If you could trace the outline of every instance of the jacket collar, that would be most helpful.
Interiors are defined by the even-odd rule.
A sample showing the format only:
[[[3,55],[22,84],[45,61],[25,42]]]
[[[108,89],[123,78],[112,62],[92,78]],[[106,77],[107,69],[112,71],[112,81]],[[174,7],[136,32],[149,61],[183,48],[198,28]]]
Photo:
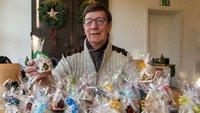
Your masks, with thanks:
[[[112,45],[110,40],[108,37],[108,44],[106,49],[105,49],[103,58],[99,71],[101,71],[101,69],[102,69],[105,64],[106,66],[106,62],[107,63],[110,56],[112,52]],[[87,57],[84,58],[88,58],[88,56],[91,60],[92,62],[92,60],[89,54],[89,48],[88,48],[86,43],[88,42],[86,42],[87,40],[86,38],[84,41],[84,52]]]

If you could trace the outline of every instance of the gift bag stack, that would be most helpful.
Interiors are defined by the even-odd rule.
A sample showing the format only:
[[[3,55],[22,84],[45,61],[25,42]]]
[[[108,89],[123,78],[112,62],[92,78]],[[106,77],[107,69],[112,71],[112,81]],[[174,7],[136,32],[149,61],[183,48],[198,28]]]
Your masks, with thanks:
[[[5,101],[4,103],[5,113],[138,113],[140,106],[140,95],[135,82],[133,76],[124,74],[120,69],[116,72],[111,72],[103,78],[105,82],[101,85],[94,86],[93,84],[96,79],[92,79],[94,75],[83,74],[81,78],[75,79],[75,75],[68,75],[67,77],[60,79],[56,79],[51,76],[49,78],[48,84],[43,81],[38,81],[38,77],[40,77],[40,75],[33,76],[26,74],[26,76],[23,80],[19,80],[13,81],[7,80],[4,84],[4,94],[3,96]],[[39,74],[44,72],[51,71],[53,68],[52,64],[47,54],[42,51],[43,42],[35,52],[33,57],[36,62],[37,70]]]
[[[163,72],[164,71],[159,69],[153,68],[155,67],[150,64],[150,56],[149,52],[143,59],[143,62],[140,62],[138,65],[139,72],[138,85],[140,89],[143,93],[139,93],[142,94],[141,107],[141,112],[144,113],[200,113],[200,75],[198,74],[193,75],[189,83],[189,81],[186,76],[183,77],[182,78],[180,74],[179,86],[178,90],[175,90],[170,87],[170,71],[169,73]]]
[[[105,78],[105,83],[101,86],[94,86],[90,84],[94,81],[90,78],[94,75],[89,75],[85,74],[77,81],[71,76],[60,80],[56,82],[54,86],[46,86],[40,82],[34,83],[35,77],[26,78],[28,80],[18,81],[6,81],[4,87],[5,85],[5,90],[4,94],[6,113],[58,113],[56,112],[63,113],[103,113],[101,112],[108,113],[138,113],[140,105],[140,95],[138,91],[135,86],[135,84],[131,82],[133,80],[128,79],[126,80],[127,75],[124,75],[119,71],[115,73],[111,73],[112,78]]]
[[[184,94],[178,98],[180,99],[178,100],[180,105],[179,108],[179,113],[200,113],[200,75],[198,74],[194,74],[192,78],[193,78],[191,82],[187,81],[189,80],[183,79],[181,82],[180,80],[181,92]]]
[[[157,69],[153,66],[150,63],[150,55],[149,53],[143,58],[143,62],[140,62],[138,66],[139,72],[138,86],[140,87],[143,92],[141,104],[142,113],[170,113],[171,110],[174,109],[175,104],[170,86],[170,73],[164,73],[162,69]]]

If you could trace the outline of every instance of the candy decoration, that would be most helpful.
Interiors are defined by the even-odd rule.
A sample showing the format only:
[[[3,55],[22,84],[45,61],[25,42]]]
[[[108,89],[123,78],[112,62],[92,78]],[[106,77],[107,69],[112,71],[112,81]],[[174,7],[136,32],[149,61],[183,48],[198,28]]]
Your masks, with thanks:
[[[94,93],[100,97],[105,97],[107,94],[103,89],[99,88],[95,88],[94,92],[96,92]]]
[[[28,110],[31,110],[32,108],[32,103],[30,102],[28,102],[26,106],[27,111]]]
[[[72,110],[72,113],[78,113],[79,105],[80,104],[75,104]]]
[[[126,113],[134,113],[135,112],[131,106],[132,105],[128,105],[126,109]]]
[[[110,107],[119,111],[121,110],[122,105],[119,99],[111,99],[109,102]]]
[[[71,98],[67,98],[66,101],[69,106],[73,105],[74,104],[74,100]]]
[[[65,106],[63,99],[62,99],[60,100],[59,100],[58,104],[58,108],[63,109]]]
[[[14,105],[18,105],[20,102],[20,100],[19,100],[13,96],[6,96],[6,102],[7,100],[9,104]]]
[[[43,63],[43,68],[44,70],[48,70],[49,69],[49,65],[47,63]]]
[[[32,112],[30,113],[44,113],[44,112],[47,108],[47,103],[43,102],[42,103],[38,102],[33,108]]]
[[[66,101],[67,105],[71,106],[69,107],[73,107],[72,108],[71,112],[74,113],[78,113],[79,106],[80,105],[71,98],[67,97]]]

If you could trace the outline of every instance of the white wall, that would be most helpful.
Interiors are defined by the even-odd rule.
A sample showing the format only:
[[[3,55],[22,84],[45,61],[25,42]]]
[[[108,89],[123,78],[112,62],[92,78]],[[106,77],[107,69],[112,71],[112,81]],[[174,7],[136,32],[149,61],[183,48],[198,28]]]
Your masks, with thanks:
[[[113,17],[113,28],[111,34],[112,39],[114,44],[121,47],[125,48],[132,53],[144,54],[147,50],[147,8],[162,8],[158,5],[160,0],[109,0],[109,8],[112,13]],[[18,59],[23,58],[31,55],[31,42],[30,38],[31,24],[31,0],[0,0],[0,20],[1,24],[0,29],[0,55],[5,55],[9,57],[14,62],[18,62]],[[171,6],[166,8],[178,9],[183,10],[184,14],[183,15],[183,31],[182,38],[181,65],[180,70],[184,73],[191,75],[195,72],[195,62],[196,54],[198,50],[196,48],[200,39],[200,12],[199,14],[200,8],[200,0],[171,0]]]
[[[127,49],[131,52],[133,52],[144,53],[146,46],[146,38],[145,40],[146,34],[145,35],[146,29],[145,27],[146,23],[146,8],[144,2],[144,0],[109,0],[109,7],[111,12],[113,16],[113,26],[111,34],[112,40],[113,38],[113,43],[114,43],[119,46]]]
[[[185,10],[185,14],[184,19],[185,19],[184,24],[184,34],[182,42],[182,61],[183,61],[182,66],[182,71],[185,72],[183,71],[188,72],[185,74],[191,74],[196,71],[195,68],[195,60],[197,51],[197,40],[200,40],[200,12],[199,14],[200,8],[200,1],[198,0],[194,0],[192,1],[187,3],[188,5],[187,10]],[[188,79],[192,79],[189,75]]]
[[[180,72],[187,74],[189,80],[195,71],[195,55],[197,51],[196,48],[196,42],[200,37],[200,15],[199,10],[200,12],[200,6],[199,8],[200,1],[198,0],[171,0],[171,6],[169,7],[164,7],[159,4],[160,0],[109,0],[109,7],[111,12],[113,16],[113,26],[111,34],[111,37],[115,45],[125,48],[131,52],[133,54],[145,54],[148,48],[147,47],[147,26],[148,28],[147,21],[147,9],[150,8],[160,9],[161,8],[180,10],[183,10],[183,29],[181,47],[182,45],[181,52],[181,56],[180,60],[181,62]]]
[[[0,24],[1,22],[0,29],[0,55],[7,56],[10,58],[13,63],[19,62],[19,60],[23,59],[27,56],[31,57],[31,42],[30,38],[31,26],[31,0],[0,0]]]

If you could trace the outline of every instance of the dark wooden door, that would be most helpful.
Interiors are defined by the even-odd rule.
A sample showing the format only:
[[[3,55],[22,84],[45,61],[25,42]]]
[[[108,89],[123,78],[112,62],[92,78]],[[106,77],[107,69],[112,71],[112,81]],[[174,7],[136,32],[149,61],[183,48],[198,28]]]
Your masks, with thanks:
[[[36,11],[37,6],[36,1],[38,0],[32,0],[32,29],[31,34],[33,34],[41,38],[44,38],[45,40],[44,46],[43,47],[43,51],[47,52],[49,55],[49,57],[59,59],[68,52],[73,49],[82,45],[85,38],[85,35],[83,29],[82,24],[78,23],[76,16],[80,6],[84,1],[85,0],[63,0],[67,7],[68,13],[68,15],[66,19],[65,26],[57,30],[56,35],[56,45],[54,48],[52,45],[52,41],[50,37],[50,35],[51,29],[44,25],[42,24],[44,23],[39,22],[40,27],[37,27],[37,16]],[[108,0],[97,0],[95,1],[101,2],[107,6],[108,6]],[[42,1],[44,0],[40,0],[40,2]]]

